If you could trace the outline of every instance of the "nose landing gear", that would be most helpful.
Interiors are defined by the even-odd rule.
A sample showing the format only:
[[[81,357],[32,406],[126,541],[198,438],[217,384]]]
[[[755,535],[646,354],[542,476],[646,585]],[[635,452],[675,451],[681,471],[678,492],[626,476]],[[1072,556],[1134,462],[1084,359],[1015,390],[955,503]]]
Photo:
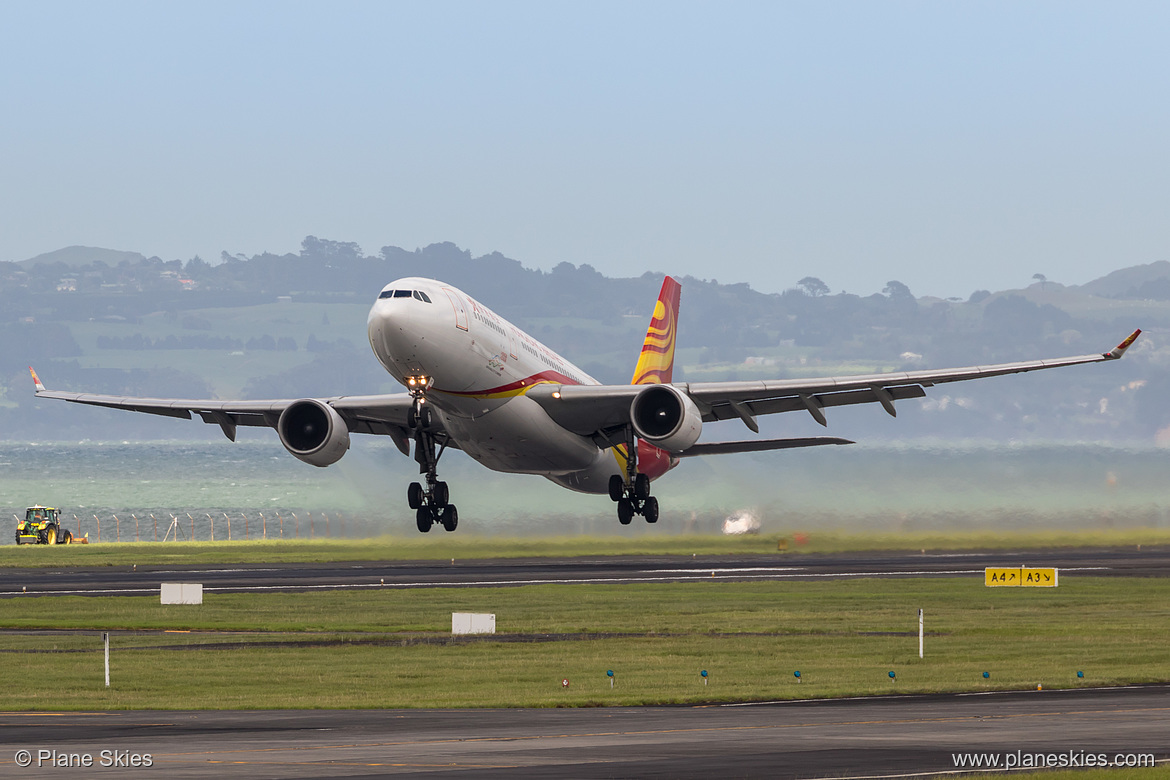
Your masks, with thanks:
[[[447,446],[449,439],[446,433],[432,430],[434,419],[432,408],[426,403],[425,392],[430,385],[428,377],[413,377],[408,380],[408,388],[414,399],[411,417],[415,443],[415,459],[420,465],[420,474],[425,474],[425,487],[418,482],[410,483],[407,493],[408,506],[416,511],[416,524],[420,532],[429,532],[434,524],[441,524],[446,531],[453,532],[458,524],[458,513],[456,507],[449,503],[449,492],[447,483],[437,479],[437,464]]]
[[[618,520],[623,525],[629,525],[634,515],[642,515],[649,524],[657,523],[659,516],[659,507],[657,498],[651,495],[651,483],[648,475],[637,472],[637,442],[631,431],[627,436],[627,457],[625,478],[616,474],[611,476],[608,485],[609,498],[617,503]]]

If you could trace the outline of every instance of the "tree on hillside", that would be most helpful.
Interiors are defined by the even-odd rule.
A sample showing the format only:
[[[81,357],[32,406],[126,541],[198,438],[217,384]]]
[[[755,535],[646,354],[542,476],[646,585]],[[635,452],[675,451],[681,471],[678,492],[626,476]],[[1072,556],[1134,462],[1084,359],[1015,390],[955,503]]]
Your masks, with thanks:
[[[211,266],[198,255],[194,255],[186,264],[183,270],[186,275],[190,278],[204,278],[208,276]]]
[[[341,242],[322,239],[309,235],[302,242],[301,256],[327,260],[356,260],[362,257],[361,247],[356,242]]]
[[[821,280],[815,277],[807,276],[797,282],[798,287],[811,297],[818,297],[829,294],[830,288]]]
[[[915,300],[908,286],[901,282],[896,280],[888,281],[882,292],[893,300]]]

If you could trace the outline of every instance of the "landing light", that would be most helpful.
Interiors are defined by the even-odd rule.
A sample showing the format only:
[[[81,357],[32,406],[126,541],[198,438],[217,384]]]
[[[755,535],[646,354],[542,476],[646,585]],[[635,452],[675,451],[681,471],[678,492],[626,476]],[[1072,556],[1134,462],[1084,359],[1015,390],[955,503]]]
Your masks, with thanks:
[[[562,394],[558,391],[554,391],[551,396],[555,399],[560,399]]]

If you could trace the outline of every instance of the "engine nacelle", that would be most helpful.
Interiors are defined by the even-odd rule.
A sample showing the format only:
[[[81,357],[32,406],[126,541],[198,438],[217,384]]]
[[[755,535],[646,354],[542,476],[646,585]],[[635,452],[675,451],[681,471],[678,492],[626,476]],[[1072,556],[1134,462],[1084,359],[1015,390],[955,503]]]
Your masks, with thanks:
[[[315,399],[306,399],[293,402],[282,412],[277,425],[277,431],[281,442],[292,455],[302,461],[318,467],[328,466],[336,462],[343,456],[350,446],[349,432],[344,420],[331,406]]]
[[[637,394],[632,402],[630,415],[634,430],[639,437],[664,450],[674,453],[685,451],[698,440],[702,429],[702,416],[692,399],[686,394],[671,385],[651,384]]]

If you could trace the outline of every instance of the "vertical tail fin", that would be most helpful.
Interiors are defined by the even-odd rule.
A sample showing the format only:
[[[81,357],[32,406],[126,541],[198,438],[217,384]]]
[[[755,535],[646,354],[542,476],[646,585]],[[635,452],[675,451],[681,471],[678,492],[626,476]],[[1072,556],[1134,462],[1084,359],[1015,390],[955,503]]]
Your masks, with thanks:
[[[631,384],[670,383],[672,379],[681,284],[668,275],[664,280],[635,370]]]

